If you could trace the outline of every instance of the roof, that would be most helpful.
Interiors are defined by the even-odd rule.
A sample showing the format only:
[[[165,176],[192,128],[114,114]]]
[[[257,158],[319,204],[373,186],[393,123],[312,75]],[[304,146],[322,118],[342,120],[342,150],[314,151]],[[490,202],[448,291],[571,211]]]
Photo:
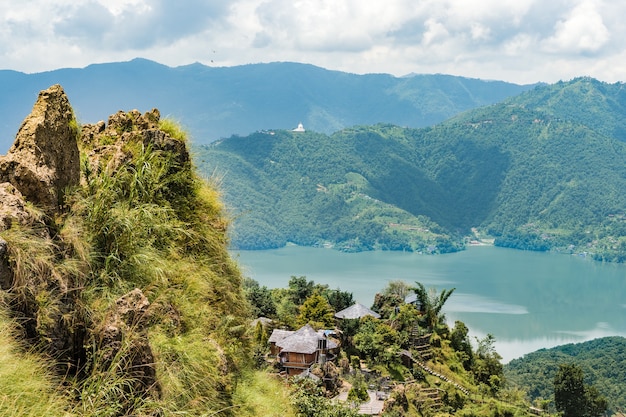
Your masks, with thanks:
[[[294,333],[294,331],[284,330],[278,329],[274,329],[268,340],[269,343],[273,342],[275,343]]]
[[[342,319],[358,319],[367,316],[372,316],[376,318],[380,318],[380,314],[377,313],[359,303],[355,303],[355,304],[347,308],[336,313],[335,317]]]
[[[318,350],[318,344],[319,340],[327,340],[326,348],[331,349],[336,348],[337,344],[333,341],[325,337],[323,332],[317,332],[308,324],[298,330],[276,342],[276,346],[282,348],[281,352],[290,352],[311,354]]]
[[[406,296],[404,302],[407,304],[416,304],[418,301],[417,294],[413,293]]]

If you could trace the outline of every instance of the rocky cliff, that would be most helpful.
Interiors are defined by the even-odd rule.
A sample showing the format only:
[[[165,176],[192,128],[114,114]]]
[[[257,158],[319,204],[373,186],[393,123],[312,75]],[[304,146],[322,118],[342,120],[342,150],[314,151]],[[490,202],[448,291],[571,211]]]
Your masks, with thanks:
[[[241,278],[235,264],[228,258],[225,224],[217,192],[196,176],[182,132],[161,121],[158,109],[142,114],[136,110],[114,114],[105,122],[79,127],[63,88],[57,84],[40,93],[31,113],[24,121],[8,154],[0,157],[0,305],[14,318],[24,341],[51,362],[63,387],[71,387],[73,409],[82,409],[81,415],[163,415],[229,409],[233,373],[247,353],[244,321],[248,310],[241,292]]]

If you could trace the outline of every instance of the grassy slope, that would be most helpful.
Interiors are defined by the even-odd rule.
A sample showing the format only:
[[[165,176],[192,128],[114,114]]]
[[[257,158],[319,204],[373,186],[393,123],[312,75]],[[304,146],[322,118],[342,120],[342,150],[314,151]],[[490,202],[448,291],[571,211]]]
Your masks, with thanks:
[[[42,357],[21,352],[10,334],[4,331],[10,323],[2,320],[2,362],[0,370],[11,384],[0,389],[0,406],[17,410],[27,406],[23,415],[64,415],[59,409],[66,408],[68,415],[82,416],[151,415],[233,415],[233,394],[241,371],[248,365],[248,305],[242,293],[240,272],[229,256],[225,231],[228,223],[222,212],[220,197],[216,189],[198,178],[191,163],[180,158],[176,152],[159,151],[142,143],[142,135],[133,126],[129,140],[120,147],[127,157],[122,165],[107,165],[114,154],[103,154],[98,169],[83,163],[82,184],[68,199],[69,212],[53,220],[53,239],[47,238],[26,227],[12,228],[2,234],[9,244],[10,260],[18,279],[8,301],[31,297],[35,302],[36,333],[40,340],[41,351],[47,351],[45,338],[68,297],[74,300],[75,309],[66,312],[61,320],[72,331],[84,327],[84,359],[78,370],[68,366],[67,374],[51,377],[52,365],[64,365],[48,361],[49,370],[32,358]],[[150,303],[147,326],[125,328],[120,345],[114,357],[107,356],[111,346],[100,346],[101,329],[114,308],[116,299],[139,287]],[[144,391],[133,368],[133,344],[146,338],[154,355],[158,388]],[[83,158],[103,142],[112,143],[112,137],[103,137],[90,144],[83,143]],[[184,141],[184,135],[172,126],[162,123],[161,127],[177,141]],[[63,392],[56,396],[51,381],[62,380]],[[27,287],[26,283],[38,281],[48,284]]]
[[[15,336],[15,323],[6,317],[5,311],[0,311],[0,415],[19,417],[30,417],[51,415],[58,416],[71,415],[66,413],[68,402],[66,398],[57,390],[59,381],[51,375],[46,363],[38,355],[24,352],[22,348],[17,342]]]

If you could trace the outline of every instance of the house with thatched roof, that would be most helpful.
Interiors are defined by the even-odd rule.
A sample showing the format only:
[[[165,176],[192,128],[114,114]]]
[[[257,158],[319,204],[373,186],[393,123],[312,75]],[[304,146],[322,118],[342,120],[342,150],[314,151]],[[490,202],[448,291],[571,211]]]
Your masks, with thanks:
[[[380,314],[379,314],[359,303],[356,303],[351,306],[336,313],[335,317],[339,319],[359,319],[366,316],[372,316],[375,318],[380,318]]]
[[[334,353],[339,346],[335,341],[327,337],[323,331],[316,331],[308,324],[295,331],[288,331],[275,329],[269,339],[270,344],[270,348],[275,350],[279,362],[288,375],[297,375],[308,369],[314,364],[318,362],[322,362],[334,358]]]

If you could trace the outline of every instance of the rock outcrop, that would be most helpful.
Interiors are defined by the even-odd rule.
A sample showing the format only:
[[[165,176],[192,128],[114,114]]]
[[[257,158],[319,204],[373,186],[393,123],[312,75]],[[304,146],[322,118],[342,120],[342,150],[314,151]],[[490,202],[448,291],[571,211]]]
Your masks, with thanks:
[[[40,93],[31,113],[23,122],[17,134],[16,139],[6,156],[0,156],[0,183],[10,183],[22,194],[24,198],[49,215],[55,215],[62,207],[65,190],[69,187],[78,185],[80,177],[80,157],[77,142],[78,128],[68,98],[60,85],[55,85]],[[7,223],[6,214],[1,223]],[[18,222],[22,215],[17,214]]]
[[[80,149],[84,150],[87,162],[93,170],[109,169],[113,172],[133,157],[128,147],[138,144],[154,149],[172,152],[181,164],[189,161],[189,154],[185,144],[159,129],[160,112],[155,109],[143,115],[136,110],[116,113],[105,122],[85,126],[79,131],[70,103],[61,86],[55,85],[40,93],[31,113],[22,123],[13,145],[5,156],[0,156],[0,232],[9,232],[19,224],[26,235],[38,239],[36,247],[29,248],[29,242],[22,241],[18,249],[8,237],[0,239],[0,291],[0,299],[8,300],[27,340],[55,359],[59,372],[65,374],[90,371],[85,362],[95,346],[101,359],[99,370],[106,372],[108,365],[135,381],[130,390],[158,396],[159,388],[147,331],[147,310],[150,304],[142,292],[137,289],[119,298],[101,323],[92,323],[81,299],[82,284],[87,280],[76,269],[69,272],[60,265],[72,247],[59,239],[54,219],[67,214],[65,193],[87,181],[81,177]]]
[[[149,344],[146,329],[148,324],[150,303],[141,290],[137,288],[117,299],[114,307],[101,329],[97,333],[96,337],[99,341],[99,345],[103,355],[103,368],[113,368],[132,376],[134,383],[132,389],[136,392],[151,392],[156,394],[160,391],[154,366],[154,358]],[[110,366],[116,360],[121,361],[114,367]]]
[[[136,110],[125,112],[120,111],[110,116],[106,124],[102,121],[95,124],[88,124],[82,127],[81,141],[92,149],[88,155],[91,170],[95,171],[104,167],[109,170],[114,171],[131,157],[126,147],[127,143],[140,141],[145,146],[150,146],[156,150],[168,151],[177,156],[177,163],[181,165],[189,161],[190,157],[186,145],[182,141],[173,139],[169,135],[158,128],[160,113],[157,108],[143,114]]]

